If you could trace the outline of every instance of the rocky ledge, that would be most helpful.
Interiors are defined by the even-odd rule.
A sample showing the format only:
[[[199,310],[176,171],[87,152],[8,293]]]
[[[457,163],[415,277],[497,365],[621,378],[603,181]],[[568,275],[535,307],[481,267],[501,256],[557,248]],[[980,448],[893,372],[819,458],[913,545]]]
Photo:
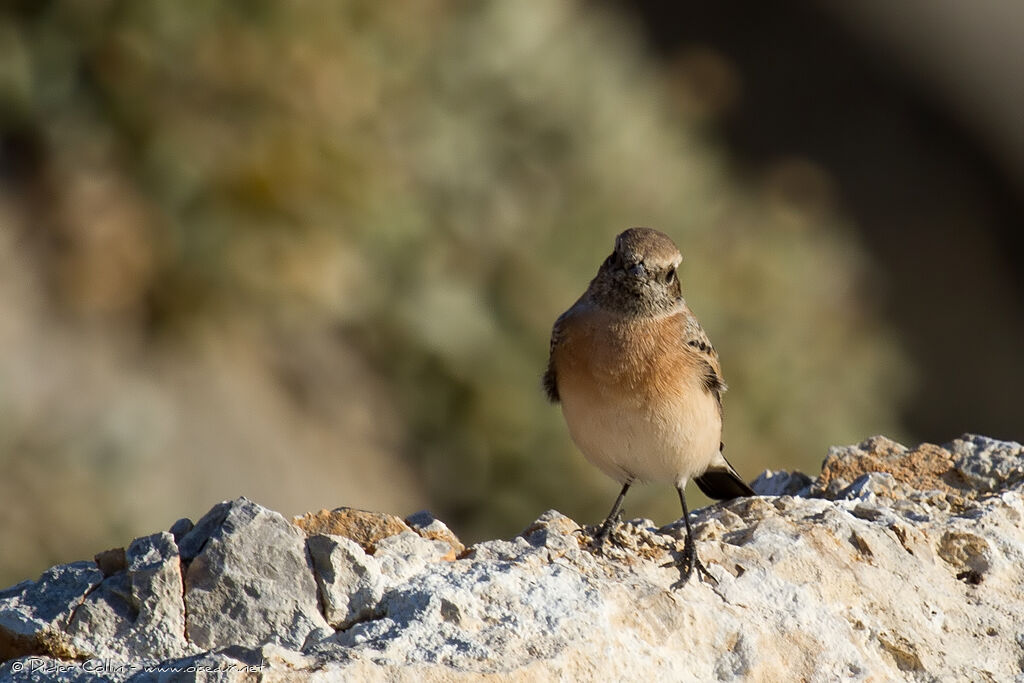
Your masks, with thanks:
[[[1009,680],[1020,676],[1024,665],[1024,449],[1020,444],[967,435],[942,447],[925,444],[911,450],[881,437],[829,452],[820,476],[766,472],[753,485],[761,496],[708,507],[693,514],[701,555],[714,578],[673,589],[678,570],[663,565],[677,556],[682,544],[678,527],[656,528],[648,519],[622,523],[604,554],[591,551],[586,529],[555,511],[546,512],[512,540],[493,540],[465,548],[443,523],[423,512],[406,519],[342,508],[290,520],[244,498],[219,504],[194,525],[187,520],[86,561],[53,567],[37,579],[0,591],[0,680],[131,681],[380,680],[578,679],[767,680]]]

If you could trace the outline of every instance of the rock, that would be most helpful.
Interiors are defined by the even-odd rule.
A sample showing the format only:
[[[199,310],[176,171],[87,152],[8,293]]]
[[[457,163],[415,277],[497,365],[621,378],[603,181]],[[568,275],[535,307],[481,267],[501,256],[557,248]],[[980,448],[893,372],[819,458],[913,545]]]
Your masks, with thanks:
[[[128,564],[126,571],[131,583],[131,605],[137,614],[131,635],[127,638],[129,645],[127,655],[159,660],[188,653],[190,648],[185,638],[185,605],[183,597],[184,589],[179,553],[172,534],[167,531],[134,540],[126,552]]]
[[[813,480],[808,476],[800,472],[793,472],[766,470],[751,483],[751,487],[758,495],[767,496],[796,495],[806,496],[809,492]]]
[[[108,577],[124,570],[127,565],[126,553],[124,548],[116,548],[103,551],[94,555],[94,561],[102,572],[104,577]]]
[[[301,648],[311,630],[328,626],[318,607],[317,589],[302,533],[278,513],[262,507],[244,498],[216,506],[182,541],[182,551],[196,552],[185,574],[186,633],[189,641],[204,649],[234,644],[250,646],[274,643]]]
[[[221,530],[226,518],[234,503],[230,501],[225,501],[216,505],[208,512],[187,532],[177,542],[182,559],[189,562],[201,553],[211,536]],[[186,525],[179,521],[173,526],[178,526],[182,531]]]
[[[875,436],[856,446],[830,448],[822,467],[822,471],[810,490],[810,495],[834,498],[844,489],[852,485],[857,478],[869,473],[886,473],[892,475],[892,483],[904,492],[912,490],[935,491],[957,495],[963,489],[965,482],[956,468],[953,455],[949,450],[933,444],[921,444],[912,450],[881,436]]]
[[[194,528],[193,522],[187,518],[182,518],[173,523],[169,530],[172,535],[176,543],[182,541],[180,540]]]
[[[325,617],[331,627],[339,629],[346,628],[356,621],[368,618],[382,597],[385,584],[378,561],[367,554],[356,542],[344,537],[318,534],[310,537],[307,541],[316,575]]]
[[[322,534],[326,535],[343,536],[356,542],[368,553],[374,553],[377,542],[385,538],[412,530],[399,518],[391,514],[364,511],[345,507],[341,507],[333,510],[321,510],[315,513],[309,513],[293,519],[293,523],[300,528],[308,535]]]
[[[520,536],[532,545],[558,551],[566,551],[573,550],[580,544],[575,534],[583,529],[575,522],[556,510],[548,510],[522,532]],[[479,548],[474,551],[479,557]]]
[[[374,556],[378,563],[382,574],[392,586],[402,582],[409,577],[423,570],[427,564],[445,561],[452,555],[452,549],[448,542],[427,539],[411,531],[381,539],[377,544]]]
[[[1017,443],[999,441],[976,435],[966,435],[950,444],[955,458],[954,468],[973,489],[985,493],[1017,485],[1024,480],[1024,447]]]
[[[604,553],[589,547],[593,531],[554,511],[547,511],[515,538],[481,542],[460,553],[434,518],[418,513],[407,520],[344,509],[302,517],[309,539],[278,515],[243,499],[218,506],[181,539],[186,597],[198,590],[218,598],[187,604],[190,635],[195,613],[203,613],[204,641],[159,662],[160,672],[102,670],[108,680],[207,680],[189,668],[214,667],[217,681],[302,680],[652,679],[683,680],[1014,680],[1024,653],[1024,450],[1017,444],[969,436],[944,446],[924,445],[909,449],[881,437],[829,452],[821,476],[809,482],[800,474],[766,473],[754,484],[783,495],[743,498],[699,510],[691,516],[701,558],[716,581],[692,580],[675,589],[679,571],[670,564],[683,550],[680,524],[659,528],[648,519],[618,524]],[[135,585],[164,596],[174,536],[159,534],[129,545],[125,569],[105,577],[93,562],[66,565],[0,594],[0,634],[19,624],[38,649],[13,648],[0,668],[0,681],[17,680],[30,661],[52,670],[31,680],[89,680],[88,661],[137,663],[154,643],[135,639],[133,628],[108,632],[107,659],[75,661],[99,639],[81,640],[90,604],[130,605]],[[150,632],[171,634],[179,616],[150,609]],[[318,585],[326,619],[308,616]],[[318,523],[359,536],[317,533]],[[305,563],[304,543],[314,561]]]
[[[892,499],[899,495],[900,490],[893,476],[885,472],[869,472],[860,476],[849,486],[841,490],[835,499],[850,500],[856,499],[868,501],[880,496]]]
[[[65,630],[83,600],[103,583],[103,573],[94,562],[76,562],[69,564],[56,566],[44,572],[38,581],[25,581],[0,592],[0,661],[25,655],[50,655],[73,658],[81,654],[74,649]]]
[[[465,551],[465,546],[458,538],[442,521],[437,519],[428,510],[422,510],[406,518],[405,523],[422,537],[432,540],[443,541],[451,547],[451,552],[442,559],[452,561]]]
[[[182,578],[178,550],[170,533],[164,532],[134,540],[125,553],[126,564],[124,570],[105,578],[99,587],[85,598],[75,612],[66,629],[78,651],[94,657],[109,659],[137,658],[150,662],[187,655],[192,651],[185,637],[185,619]]]

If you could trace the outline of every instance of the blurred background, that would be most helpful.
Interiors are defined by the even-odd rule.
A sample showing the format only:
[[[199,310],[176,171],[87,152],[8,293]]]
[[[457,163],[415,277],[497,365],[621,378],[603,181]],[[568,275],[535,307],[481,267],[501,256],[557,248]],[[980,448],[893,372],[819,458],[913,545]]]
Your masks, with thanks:
[[[105,0],[13,1],[0,5],[0,587],[37,574],[51,564],[85,558],[242,494],[289,515],[340,504],[405,514],[429,507],[466,540],[516,533],[548,507],[592,523],[605,515],[618,487],[584,462],[539,387],[552,322],[583,290],[620,230],[637,224],[661,228],[682,247],[684,292],[721,352],[727,381],[725,452],[748,480],[766,468],[817,471],[827,448],[881,433],[910,442],[944,442],[966,431],[1021,440],[1024,318],[1024,167],[1022,6],[991,0],[972,3],[782,0],[772,4],[425,0],[414,3],[237,0],[214,3]],[[632,492],[626,512],[668,522],[679,514],[671,489],[651,485]]]

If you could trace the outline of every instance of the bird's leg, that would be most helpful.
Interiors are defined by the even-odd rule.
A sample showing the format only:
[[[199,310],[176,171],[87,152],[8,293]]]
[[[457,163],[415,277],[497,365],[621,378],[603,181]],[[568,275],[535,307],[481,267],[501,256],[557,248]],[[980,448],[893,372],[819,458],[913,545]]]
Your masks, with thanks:
[[[680,579],[674,584],[673,588],[681,587],[687,583],[695,569],[714,583],[718,583],[700,561],[696,551],[696,544],[689,520],[689,515],[684,493],[683,487],[677,487],[682,509],[682,517],[686,531],[686,536],[682,556],[673,564],[680,568],[681,574]]]
[[[593,545],[598,548],[602,548],[609,537],[610,533],[613,528],[621,519],[621,509],[624,498],[631,485],[632,479],[624,484],[611,510],[593,538]]]

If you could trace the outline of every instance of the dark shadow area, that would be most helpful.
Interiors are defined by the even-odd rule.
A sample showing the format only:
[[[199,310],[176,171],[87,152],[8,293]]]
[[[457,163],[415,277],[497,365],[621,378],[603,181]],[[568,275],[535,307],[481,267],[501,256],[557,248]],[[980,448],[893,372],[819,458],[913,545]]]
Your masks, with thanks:
[[[825,169],[837,185],[839,199],[877,266],[875,293],[915,365],[916,390],[905,404],[902,419],[915,438],[941,443],[967,431],[1020,440],[1024,432],[1024,416],[1012,396],[1024,381],[1020,339],[1024,339],[1024,230],[1024,200],[978,137],[920,84],[913,73],[897,68],[828,15],[801,2],[759,3],[678,3],[647,1],[617,5],[638,15],[654,50],[670,64],[697,49],[720,55],[735,72],[738,92],[730,105],[708,122],[746,176],[755,179],[782,160],[801,157]]]

